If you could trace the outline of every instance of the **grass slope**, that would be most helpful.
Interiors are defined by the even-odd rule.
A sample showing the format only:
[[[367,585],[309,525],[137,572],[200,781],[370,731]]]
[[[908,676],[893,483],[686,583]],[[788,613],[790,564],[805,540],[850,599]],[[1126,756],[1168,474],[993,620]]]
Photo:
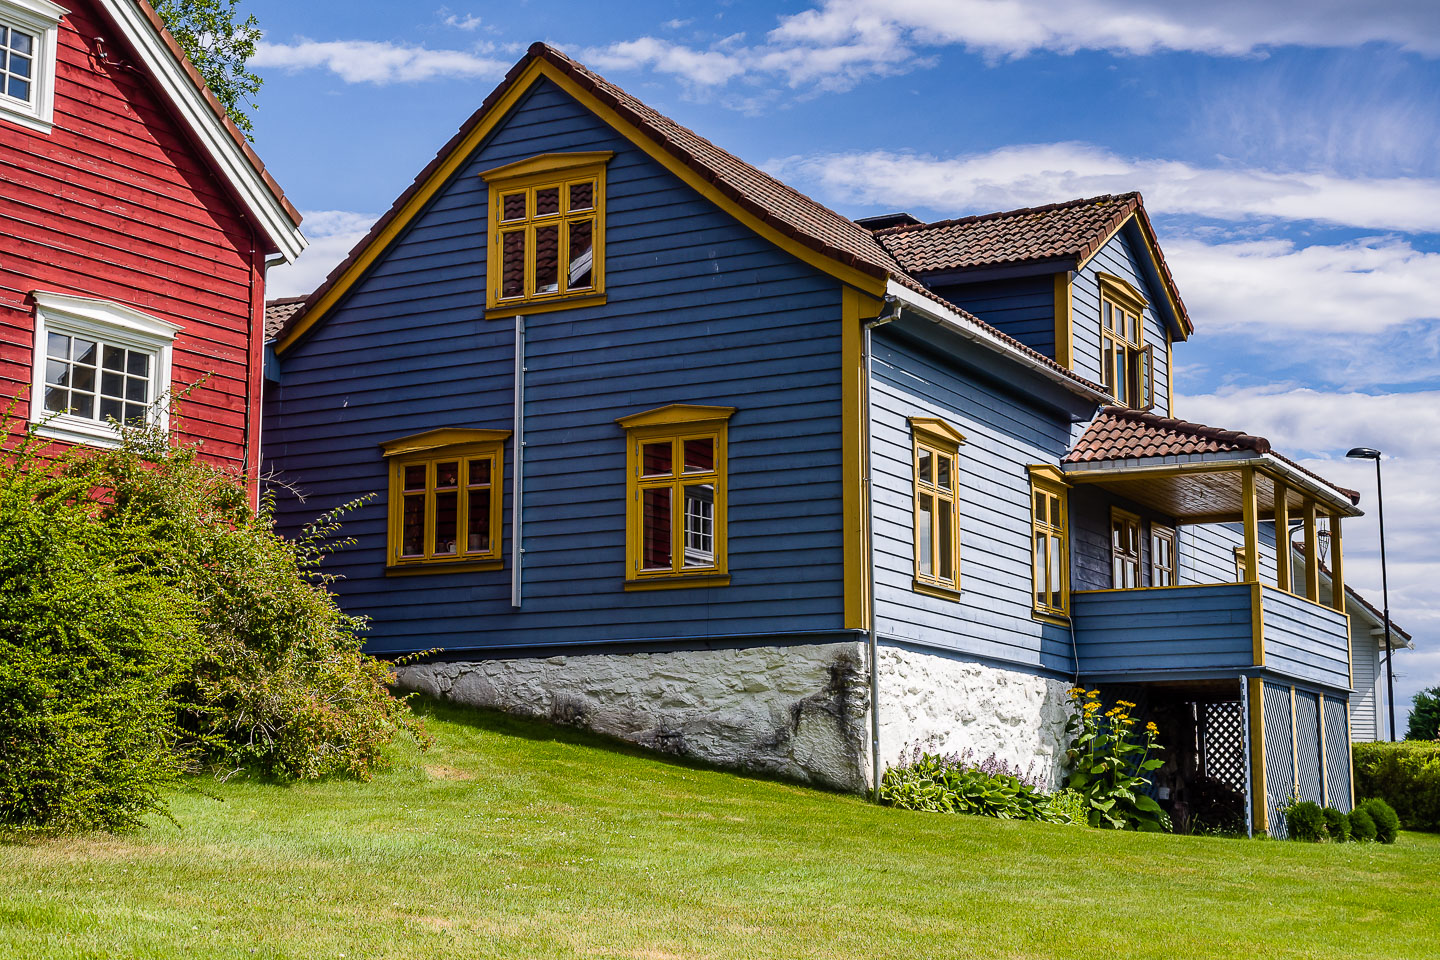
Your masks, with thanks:
[[[427,755],[398,749],[395,770],[368,784],[333,782],[284,787],[237,781],[175,796],[177,826],[160,819],[145,833],[0,847],[0,956],[11,958],[548,958],[915,957],[1416,958],[1436,955],[1440,919],[1432,888],[1440,858],[1440,836],[1405,834],[1397,845],[1308,845],[1139,835],[878,809],[853,798],[669,763],[570,731],[427,704],[437,744]]]

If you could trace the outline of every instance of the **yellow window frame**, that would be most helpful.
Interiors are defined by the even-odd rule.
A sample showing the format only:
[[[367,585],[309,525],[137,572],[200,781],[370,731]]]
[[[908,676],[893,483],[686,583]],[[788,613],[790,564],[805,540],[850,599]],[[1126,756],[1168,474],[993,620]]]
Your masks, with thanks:
[[[1150,527],[1150,538],[1151,560],[1150,564],[1151,586],[1171,586],[1178,585],[1179,575],[1178,535],[1175,527],[1151,522]],[[1168,566],[1158,562],[1156,544],[1162,542],[1168,544],[1166,550],[1170,562]],[[1167,579],[1168,583],[1159,583],[1163,579]]]
[[[1040,619],[1068,621],[1070,597],[1068,487],[1063,474],[1057,467],[1046,465],[1029,467],[1030,493],[1026,507],[1031,529],[1030,558],[1032,577],[1031,599],[1033,614]],[[1042,597],[1038,543],[1043,541],[1044,545],[1043,567],[1046,572],[1045,587],[1053,587],[1048,578],[1049,570],[1057,568],[1059,576],[1059,604],[1048,601],[1058,591],[1045,589]],[[1045,520],[1038,518],[1037,497],[1045,497]],[[1058,563],[1051,559],[1058,551]]]
[[[1112,506],[1110,517],[1111,569],[1112,589],[1136,589],[1142,586],[1142,571],[1143,549],[1142,538],[1143,526],[1140,517],[1134,513]],[[1133,571],[1134,583],[1126,587],[1117,576],[1117,569],[1122,564],[1129,566]],[[1124,541],[1134,545],[1133,556],[1124,548]],[[1117,541],[1117,527],[1120,533]]]
[[[958,448],[965,443],[964,435],[940,418],[914,417],[909,419],[912,435],[912,448],[914,575],[913,587],[917,591],[948,596],[960,591],[961,540]],[[942,502],[950,504],[948,531],[950,546],[948,558],[942,557],[942,523],[940,506]],[[939,483],[939,458],[949,460],[950,487],[947,491]],[[921,463],[922,453],[929,453],[932,465],[930,482],[922,479]],[[921,500],[930,497],[929,529],[922,531]],[[949,560],[951,575],[947,577],[940,575],[943,559]],[[922,556],[922,543],[929,540],[930,556]],[[930,573],[924,570],[926,559],[929,563]]]
[[[501,568],[503,564],[503,501],[504,445],[511,431],[450,428],[427,432],[381,443],[388,470],[388,524],[386,572],[392,574],[448,570],[452,572]],[[423,550],[420,555],[406,555],[403,548],[405,496],[404,474],[413,466],[425,467]],[[475,490],[487,490],[489,505],[489,548],[484,550],[468,550],[463,540],[468,529],[470,493]],[[436,493],[456,493],[456,551],[444,554],[435,553]],[[457,462],[457,485],[437,490],[437,465],[450,462]],[[488,487],[470,474],[472,460],[489,462]]]
[[[626,590],[638,590],[728,585],[728,421],[735,408],[673,404],[616,420],[626,432],[627,467],[626,508]],[[687,530],[684,487],[706,483],[713,485],[713,504],[711,520],[712,562],[704,565],[685,564]],[[671,533],[669,569],[644,569],[644,490],[670,489]],[[685,472],[684,443],[696,439],[712,439],[713,470]],[[643,476],[643,446],[669,441],[671,471],[666,475]]]
[[[1101,382],[1119,404],[1137,409],[1151,409],[1154,405],[1154,345],[1146,345],[1144,338],[1144,311],[1148,302],[1137,288],[1121,278],[1106,274],[1099,274],[1100,314],[1099,318]],[[1123,358],[1125,368],[1123,374],[1119,368]]]
[[[489,189],[487,276],[487,315],[506,315],[521,312],[538,312],[605,302],[605,237],[606,169],[613,152],[598,151],[576,153],[546,154],[482,172]],[[591,283],[585,287],[569,288],[569,224],[591,220]],[[536,291],[536,231],[552,225],[557,227],[556,291]],[[525,238],[522,291],[519,295],[502,296],[505,236],[522,232]],[[570,186],[592,182],[592,208],[571,211]],[[536,193],[553,187],[559,191],[559,208],[554,214],[539,215],[537,211]],[[525,196],[525,216],[517,219],[504,218],[504,198],[519,194]]]

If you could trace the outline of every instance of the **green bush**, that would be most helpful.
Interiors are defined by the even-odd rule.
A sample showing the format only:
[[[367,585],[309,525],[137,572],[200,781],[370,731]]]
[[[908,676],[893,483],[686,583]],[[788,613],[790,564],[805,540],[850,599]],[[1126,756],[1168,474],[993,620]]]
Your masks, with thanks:
[[[1088,813],[1089,807],[1087,798],[1080,792],[1066,788],[1048,795],[1044,798],[1043,807],[1048,815],[1046,819],[1056,822],[1078,825],[1088,825]]]
[[[1400,821],[1394,809],[1381,798],[1370,798],[1362,801],[1360,805],[1374,822],[1376,829],[1376,839],[1382,843],[1389,844],[1394,843],[1397,839],[1400,827]]]
[[[196,604],[171,572],[172,557],[153,526],[128,516],[101,524],[87,483],[70,472],[72,457],[38,470],[38,441],[28,435],[0,461],[0,827],[11,833],[121,828],[135,824],[147,812],[161,807],[160,792],[180,775],[186,755],[177,746],[174,718],[180,705],[174,690],[201,653]],[[8,433],[7,418],[0,418],[0,437]]]
[[[1317,842],[1326,838],[1325,817],[1321,808],[1318,804],[1308,801],[1291,802],[1283,808],[1289,839],[1308,842]]]
[[[1322,812],[1324,817],[1326,833],[1329,839],[1333,842],[1341,843],[1346,842],[1350,839],[1350,825],[1346,814],[1336,808],[1326,807]]]
[[[1157,725],[1151,721],[1137,731],[1138,720],[1129,714],[1137,704],[1118,699],[1115,706],[1102,714],[1100,691],[1076,686],[1067,693],[1073,712],[1065,730],[1072,738],[1066,754],[1067,775],[1065,786],[1083,794],[1087,798],[1089,824],[1098,827],[1152,831],[1170,831],[1172,821],[1155,799],[1147,793],[1151,784],[1148,775],[1163,765],[1163,761],[1151,753],[1159,754]]]
[[[118,450],[77,450],[45,459],[32,432],[0,462],[0,821],[13,830],[57,830],[134,825],[147,810],[163,809],[161,793],[188,763],[251,769],[281,779],[311,779],[331,775],[367,777],[384,763],[384,745],[402,731],[426,741],[420,723],[388,689],[388,666],[361,652],[363,622],[341,612],[318,565],[332,549],[339,516],[353,504],[327,514],[296,543],[274,533],[270,504],[251,510],[241,477],[204,461],[197,448],[175,444],[163,433],[125,430]],[[10,429],[0,417],[0,437]]]
[[[1017,768],[1011,768],[993,755],[977,763],[970,749],[958,754],[943,755],[926,752],[918,745],[909,751],[908,759],[900,765],[888,768],[882,777],[879,795],[882,804],[909,810],[970,814],[1007,819],[1056,822],[1070,822],[1052,812],[1040,782]]]
[[[1440,685],[1417,692],[1413,697],[1407,732],[1405,737],[1406,741],[1435,741],[1440,738]]]
[[[1356,841],[1372,841],[1376,839],[1377,833],[1376,824],[1367,811],[1361,807],[1357,807],[1350,812],[1348,816],[1351,838]]]
[[[1427,741],[1406,741],[1399,743],[1355,743],[1353,749],[1356,795],[1382,798],[1394,809],[1406,829],[1421,830],[1440,830],[1440,743]]]

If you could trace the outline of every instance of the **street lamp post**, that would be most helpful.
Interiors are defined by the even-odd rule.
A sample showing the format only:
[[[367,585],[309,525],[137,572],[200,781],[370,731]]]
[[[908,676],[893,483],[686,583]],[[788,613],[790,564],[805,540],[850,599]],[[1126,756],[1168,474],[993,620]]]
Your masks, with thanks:
[[[1382,570],[1382,594],[1386,655],[1385,659],[1386,665],[1387,695],[1389,703],[1389,720],[1391,740],[1396,741],[1396,727],[1393,676],[1393,649],[1388,601],[1388,574],[1386,561],[1383,504],[1383,489],[1381,475],[1381,452],[1371,448],[1353,448],[1346,454],[1347,458],[1370,459],[1375,461],[1377,480],[1377,505],[1379,528],[1380,551]]]

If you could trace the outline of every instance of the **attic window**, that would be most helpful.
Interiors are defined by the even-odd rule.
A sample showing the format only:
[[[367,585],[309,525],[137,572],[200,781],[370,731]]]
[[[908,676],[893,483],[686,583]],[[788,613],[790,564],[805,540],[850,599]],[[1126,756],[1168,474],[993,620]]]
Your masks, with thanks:
[[[0,118],[46,134],[51,130],[53,115],[53,94],[58,28],[61,19],[69,11],[45,0],[0,0]]]
[[[1154,347],[1143,342],[1143,312],[1147,302],[1135,287],[1120,278],[1102,274],[1100,278],[1100,297],[1101,371],[1103,385],[1117,402],[1130,408],[1146,410],[1154,407]]]
[[[606,164],[611,152],[565,154],[547,154],[485,172],[490,194],[487,313],[533,312],[599,302],[604,292],[604,212]]]

